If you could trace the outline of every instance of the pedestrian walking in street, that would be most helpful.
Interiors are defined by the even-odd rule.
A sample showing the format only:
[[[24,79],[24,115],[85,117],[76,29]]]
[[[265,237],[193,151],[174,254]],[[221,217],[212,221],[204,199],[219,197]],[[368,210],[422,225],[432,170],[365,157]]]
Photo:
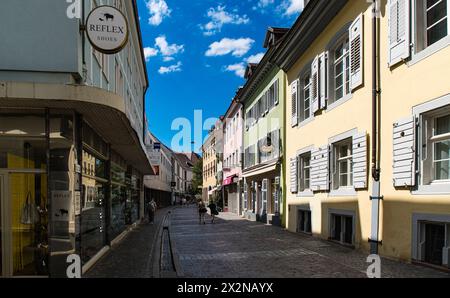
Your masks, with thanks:
[[[206,224],[205,219],[205,214],[207,213],[207,209],[204,202],[202,201],[200,201],[198,206],[199,218],[199,224],[201,224],[203,220],[203,224]]]
[[[148,211],[148,222],[151,224],[155,223],[154,222],[154,218],[157,207],[157,205],[154,199],[153,199],[149,202]]]
[[[210,211],[211,213],[212,219],[211,223],[214,224],[215,220],[215,216],[218,215],[219,215],[219,213],[217,209],[217,205],[216,205],[213,200],[208,206],[209,209],[210,207]]]
[[[186,207],[186,198],[183,198],[182,201],[182,207]]]

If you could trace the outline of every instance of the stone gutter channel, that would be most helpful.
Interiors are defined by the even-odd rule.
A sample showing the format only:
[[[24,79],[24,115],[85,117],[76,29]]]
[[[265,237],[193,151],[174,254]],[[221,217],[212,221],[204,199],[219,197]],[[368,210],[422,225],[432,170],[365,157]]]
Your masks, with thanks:
[[[168,211],[164,217],[159,227],[155,245],[154,249],[153,260],[153,278],[179,278],[185,276],[181,268],[178,256],[178,252],[176,248],[175,244],[171,236],[171,211]]]

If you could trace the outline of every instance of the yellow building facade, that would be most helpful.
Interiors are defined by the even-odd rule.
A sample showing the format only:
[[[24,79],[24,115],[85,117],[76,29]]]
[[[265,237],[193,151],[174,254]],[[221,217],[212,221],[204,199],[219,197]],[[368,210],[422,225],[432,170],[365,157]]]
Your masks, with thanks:
[[[445,267],[449,266],[450,248],[450,84],[449,1],[387,0],[380,1],[376,14],[377,34],[373,34],[373,9],[371,1],[352,0],[340,1],[310,1],[286,38],[278,56],[278,63],[287,74],[286,127],[286,171],[287,188],[285,192],[288,211],[286,226],[289,231],[306,233],[370,252],[370,240],[379,241],[379,254],[394,259],[420,262]],[[377,68],[377,118],[376,126],[377,156],[380,172],[380,192],[379,215],[373,204],[374,183],[372,179],[373,129],[372,83],[374,54]],[[373,236],[373,228],[379,233],[376,240]],[[375,42],[377,51],[372,51]]]
[[[202,200],[205,202],[209,202],[213,197],[217,190],[217,186],[218,182],[217,177],[218,164],[216,140],[216,132],[218,128],[215,128],[210,131],[206,140],[202,146],[203,170]]]

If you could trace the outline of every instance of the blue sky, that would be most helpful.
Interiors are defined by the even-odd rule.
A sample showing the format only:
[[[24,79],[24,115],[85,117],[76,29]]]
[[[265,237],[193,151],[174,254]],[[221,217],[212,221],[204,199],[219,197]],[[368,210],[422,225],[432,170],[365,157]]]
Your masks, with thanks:
[[[173,119],[181,117],[189,119],[194,129],[194,110],[201,110],[203,121],[208,118],[221,116],[225,112],[238,87],[244,85],[243,71],[247,62],[258,62],[264,52],[263,43],[267,26],[290,27],[301,11],[301,0],[228,0],[224,1],[202,0],[138,0],[140,19],[150,84],[146,99],[146,111],[150,129],[166,146],[171,146],[172,139],[179,131],[171,129]],[[200,145],[197,141],[192,149],[197,151]],[[204,137],[207,131],[202,131]]]

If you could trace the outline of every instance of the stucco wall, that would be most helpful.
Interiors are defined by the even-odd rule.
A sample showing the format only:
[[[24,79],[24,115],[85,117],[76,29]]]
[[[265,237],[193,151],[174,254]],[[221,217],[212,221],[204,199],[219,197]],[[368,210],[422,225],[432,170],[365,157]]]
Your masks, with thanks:
[[[414,65],[402,63],[390,70],[387,65],[387,54],[388,28],[386,10],[387,1],[381,1],[382,8],[380,25],[381,105],[381,190],[385,200],[381,203],[380,226],[380,238],[383,242],[379,252],[387,256],[407,260],[411,257],[412,212],[450,214],[449,195],[436,195],[424,196],[412,195],[410,190],[394,189],[392,168],[393,160],[392,126],[395,121],[412,115],[413,106],[450,93],[450,47],[444,48]],[[371,91],[372,53],[371,46],[372,42],[371,7],[364,1],[353,0],[348,3],[314,42],[309,49],[288,72],[288,84],[295,80],[306,64],[326,49],[326,45],[341,28],[353,20],[362,12],[364,13],[364,85],[355,91],[350,99],[333,109],[321,112],[309,123],[292,128],[290,122],[291,100],[286,100],[286,159],[294,157],[297,150],[313,145],[317,148],[327,144],[329,138],[355,128],[360,132],[367,132],[370,138],[371,128]],[[356,215],[356,247],[367,249],[371,226],[371,204],[369,198],[371,191],[371,181],[369,176],[369,190],[357,190],[357,195],[348,197],[330,197],[329,192],[315,193],[314,197],[300,197],[287,191],[287,202],[290,206],[288,221],[289,230],[296,231],[297,214],[296,205],[310,205],[312,212],[312,231],[314,235],[324,238],[329,236],[328,209],[352,210]],[[289,168],[286,174],[288,182],[290,179]],[[367,157],[370,162],[371,157],[369,149]]]

